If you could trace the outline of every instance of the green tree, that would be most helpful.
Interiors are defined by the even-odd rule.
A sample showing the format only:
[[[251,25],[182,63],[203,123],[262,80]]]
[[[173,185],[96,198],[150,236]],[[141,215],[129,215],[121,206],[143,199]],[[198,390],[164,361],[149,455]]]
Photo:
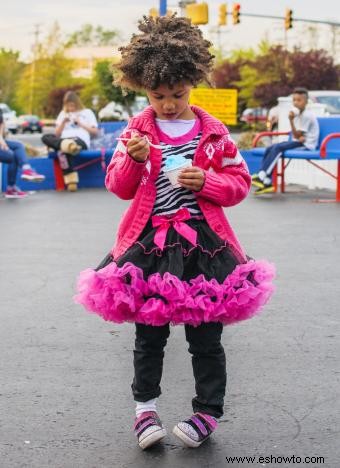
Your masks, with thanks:
[[[77,46],[103,46],[116,45],[118,40],[120,39],[120,33],[116,30],[109,30],[105,29],[101,26],[94,26],[90,24],[84,24],[80,30],[76,31],[70,35],[65,43],[66,47]]]
[[[239,90],[239,108],[241,112],[243,108],[257,106],[270,107],[276,104],[278,97],[289,95],[296,86],[303,86],[309,89],[338,89],[340,81],[340,68],[334,64],[332,56],[325,50],[313,50],[304,52],[296,48],[292,52],[278,45],[272,45],[264,40],[256,50],[250,49],[233,51],[229,58],[216,67],[213,75],[218,86],[235,88]]]
[[[18,83],[16,99],[20,107],[27,113],[31,112],[46,116],[46,108],[48,97],[53,89],[63,87],[70,86],[75,83],[72,74],[73,65],[71,60],[66,58],[64,54],[64,46],[59,26],[56,22],[44,41],[37,48],[35,52],[35,59],[25,67],[21,77]]]
[[[0,52],[0,101],[5,102],[11,107],[15,107],[15,102],[14,100],[16,87],[21,74],[24,67],[24,65],[19,59],[19,52],[11,50],[7,50],[1,47]]]
[[[134,101],[136,93],[132,91],[123,91],[122,88],[113,84],[113,78],[114,68],[110,62],[107,60],[96,63],[95,71],[98,83],[98,88],[108,101],[113,101],[122,104],[131,116],[131,105]]]

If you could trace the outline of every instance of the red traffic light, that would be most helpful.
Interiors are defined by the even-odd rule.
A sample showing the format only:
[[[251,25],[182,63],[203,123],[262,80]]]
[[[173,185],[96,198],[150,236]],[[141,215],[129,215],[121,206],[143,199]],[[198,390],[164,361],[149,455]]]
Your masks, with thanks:
[[[241,5],[238,3],[234,3],[232,9],[232,15],[233,21],[232,21],[234,25],[239,24],[240,22],[240,15]]]

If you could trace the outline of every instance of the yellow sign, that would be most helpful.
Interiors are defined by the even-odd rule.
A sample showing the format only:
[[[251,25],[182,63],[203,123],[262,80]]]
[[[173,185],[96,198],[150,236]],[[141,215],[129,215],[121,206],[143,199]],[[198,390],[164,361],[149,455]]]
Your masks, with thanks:
[[[237,125],[237,89],[217,89],[195,88],[191,90],[190,100],[190,104],[199,106],[225,124],[230,125]]]

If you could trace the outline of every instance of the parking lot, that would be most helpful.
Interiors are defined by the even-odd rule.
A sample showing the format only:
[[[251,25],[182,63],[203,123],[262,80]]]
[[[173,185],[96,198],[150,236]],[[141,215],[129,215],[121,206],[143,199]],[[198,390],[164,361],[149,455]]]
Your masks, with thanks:
[[[233,225],[250,256],[272,260],[277,266],[276,294],[260,316],[244,323],[225,328],[223,338],[227,359],[228,380],[225,412],[216,435],[197,450],[184,449],[171,433],[172,426],[180,419],[190,415],[194,386],[189,355],[182,327],[173,327],[166,353],[159,412],[169,432],[164,443],[146,452],[139,450],[132,432],[134,405],[130,389],[132,374],[133,325],[106,323],[84,311],[72,301],[76,276],[80,270],[97,264],[112,245],[118,222],[126,203],[101,190],[80,190],[76,194],[49,192],[37,193],[24,200],[0,200],[0,218],[4,220],[0,234],[0,284],[1,422],[0,452],[2,468],[57,468],[198,467],[296,466],[291,463],[260,463],[259,456],[324,457],[325,461],[311,466],[336,468],[339,458],[339,396],[339,296],[337,283],[340,276],[339,204],[312,204],[315,193],[290,194],[257,199],[251,196],[242,204],[227,211]],[[254,462],[228,462],[226,457],[257,456]]]

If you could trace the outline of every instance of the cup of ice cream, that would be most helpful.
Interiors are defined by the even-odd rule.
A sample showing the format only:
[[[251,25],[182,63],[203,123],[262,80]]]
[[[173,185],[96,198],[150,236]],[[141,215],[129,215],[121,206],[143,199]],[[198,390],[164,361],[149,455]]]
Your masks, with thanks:
[[[192,167],[192,159],[187,159],[183,156],[179,155],[175,155],[173,156],[169,156],[166,160],[165,165],[163,169],[164,174],[166,175],[174,188],[179,188],[182,186],[178,182],[178,177],[181,171],[186,167]]]

